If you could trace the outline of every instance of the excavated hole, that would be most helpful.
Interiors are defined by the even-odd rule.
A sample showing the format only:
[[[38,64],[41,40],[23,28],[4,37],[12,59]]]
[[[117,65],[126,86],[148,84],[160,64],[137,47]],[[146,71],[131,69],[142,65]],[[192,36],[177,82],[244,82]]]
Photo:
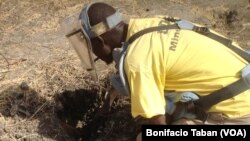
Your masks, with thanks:
[[[100,108],[103,103],[103,98],[98,96],[98,91],[92,90],[79,89],[74,91],[65,91],[56,97],[56,112],[61,124],[64,129],[69,135],[69,136],[73,137],[78,140],[91,141],[99,140],[103,141],[107,140],[108,141],[116,140],[125,141],[129,141],[134,140],[139,128],[136,125],[136,123],[130,114],[130,106],[128,97],[120,97],[116,99],[113,105],[110,113],[104,116],[96,116]]]

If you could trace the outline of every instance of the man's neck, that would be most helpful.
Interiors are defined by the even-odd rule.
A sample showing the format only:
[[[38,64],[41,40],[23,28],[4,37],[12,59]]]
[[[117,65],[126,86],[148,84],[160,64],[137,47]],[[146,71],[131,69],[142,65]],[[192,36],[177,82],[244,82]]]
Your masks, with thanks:
[[[127,37],[128,29],[128,24],[124,24],[122,36],[122,38],[121,42],[125,42]]]

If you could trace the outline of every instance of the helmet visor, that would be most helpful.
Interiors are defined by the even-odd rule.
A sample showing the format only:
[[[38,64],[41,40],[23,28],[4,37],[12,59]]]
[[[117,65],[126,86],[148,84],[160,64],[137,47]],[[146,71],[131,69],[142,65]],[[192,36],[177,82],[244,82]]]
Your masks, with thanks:
[[[83,64],[83,67],[87,70],[93,70],[95,69],[94,62],[94,57],[95,57],[92,51],[91,43],[89,38],[86,34],[81,25],[81,23],[78,17],[79,16],[74,15],[74,16],[67,17],[63,22],[62,25],[63,29],[65,32],[67,38],[70,42],[72,46],[75,50],[80,59]]]

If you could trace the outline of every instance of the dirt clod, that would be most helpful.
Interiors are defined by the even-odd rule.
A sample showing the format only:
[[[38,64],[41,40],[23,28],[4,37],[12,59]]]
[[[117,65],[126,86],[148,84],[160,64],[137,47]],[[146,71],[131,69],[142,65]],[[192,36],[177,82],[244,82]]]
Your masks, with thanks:
[[[231,10],[233,11],[229,11],[226,15],[226,23],[231,26],[234,24],[237,24],[235,23],[239,22],[238,16],[238,12],[235,10]]]

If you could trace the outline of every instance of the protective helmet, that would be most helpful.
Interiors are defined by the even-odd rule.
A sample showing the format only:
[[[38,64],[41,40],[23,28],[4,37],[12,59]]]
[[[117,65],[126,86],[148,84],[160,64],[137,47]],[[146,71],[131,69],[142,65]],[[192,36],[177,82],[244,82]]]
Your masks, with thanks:
[[[90,39],[93,38],[97,37],[113,28],[117,25],[122,21],[122,17],[120,15],[117,11],[113,14],[107,17],[106,18],[105,20],[98,23],[92,26],[90,24],[88,13],[89,8],[96,3],[91,3],[89,4],[83,8],[79,16],[74,15],[69,17],[68,17],[63,21],[62,26],[64,29],[66,36],[69,40],[72,46],[73,46],[77,53],[82,63],[84,68],[89,71],[95,72],[95,77],[97,77],[95,65],[95,56],[92,51],[92,47]]]

